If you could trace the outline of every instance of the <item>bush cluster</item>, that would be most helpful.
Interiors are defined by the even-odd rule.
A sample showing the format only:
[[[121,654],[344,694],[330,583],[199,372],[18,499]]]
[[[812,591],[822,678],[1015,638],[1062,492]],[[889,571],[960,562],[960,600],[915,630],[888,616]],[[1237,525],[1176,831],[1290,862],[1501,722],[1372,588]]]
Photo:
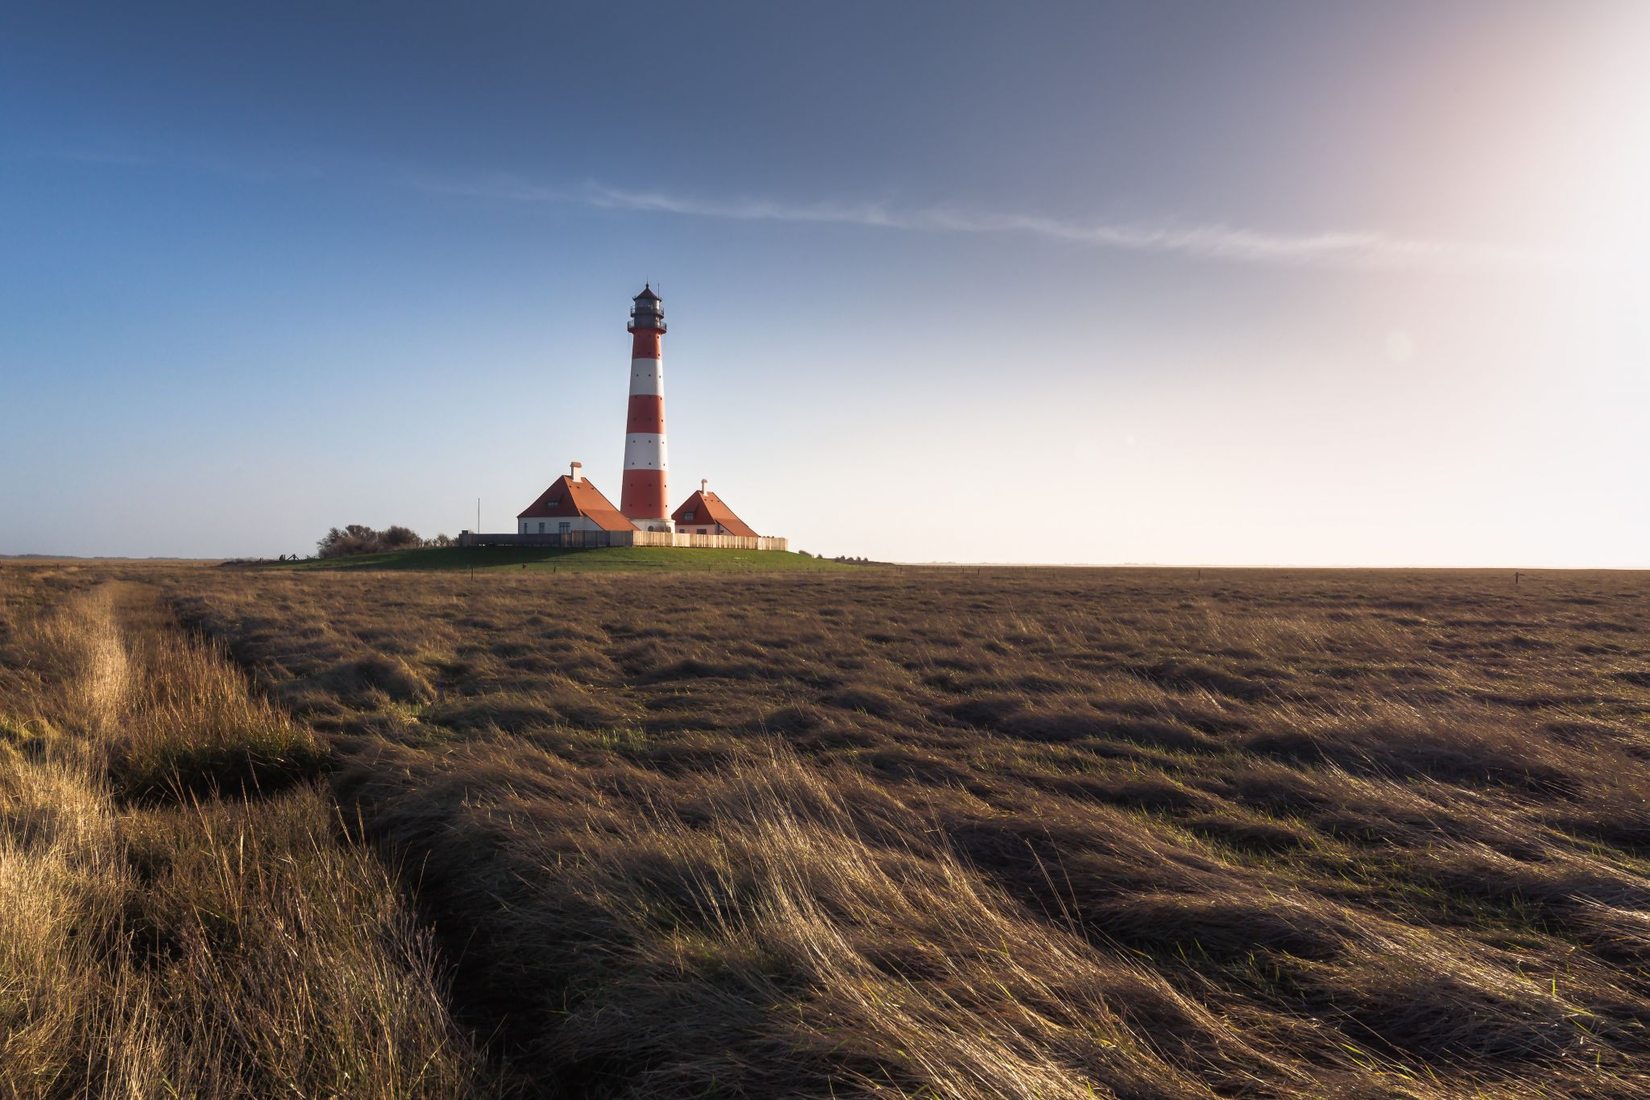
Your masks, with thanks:
[[[341,529],[334,527],[317,542],[318,557],[329,558],[414,548],[426,545],[416,532],[404,526],[392,525],[380,531],[364,525],[350,524]]]

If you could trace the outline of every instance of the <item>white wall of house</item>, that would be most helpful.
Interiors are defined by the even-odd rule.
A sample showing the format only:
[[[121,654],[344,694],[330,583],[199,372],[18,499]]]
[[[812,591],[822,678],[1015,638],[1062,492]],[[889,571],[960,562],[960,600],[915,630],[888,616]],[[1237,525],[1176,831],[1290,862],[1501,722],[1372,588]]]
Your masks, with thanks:
[[[556,534],[564,532],[580,532],[602,530],[595,522],[583,516],[569,517],[526,518],[518,519],[518,534],[528,535],[547,534]],[[570,525],[564,528],[560,525],[564,523]]]

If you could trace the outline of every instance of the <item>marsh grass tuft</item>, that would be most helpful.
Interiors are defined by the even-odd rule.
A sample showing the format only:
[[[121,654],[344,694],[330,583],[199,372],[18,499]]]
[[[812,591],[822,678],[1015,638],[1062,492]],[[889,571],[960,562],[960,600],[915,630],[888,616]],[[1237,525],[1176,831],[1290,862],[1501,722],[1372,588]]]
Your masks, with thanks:
[[[327,754],[313,732],[252,692],[244,674],[212,645],[186,637],[150,593],[128,588],[120,590],[119,610],[125,630],[129,684],[122,718],[109,731],[109,778],[115,794],[122,799],[151,803],[217,796],[252,796],[270,794],[321,774]]]

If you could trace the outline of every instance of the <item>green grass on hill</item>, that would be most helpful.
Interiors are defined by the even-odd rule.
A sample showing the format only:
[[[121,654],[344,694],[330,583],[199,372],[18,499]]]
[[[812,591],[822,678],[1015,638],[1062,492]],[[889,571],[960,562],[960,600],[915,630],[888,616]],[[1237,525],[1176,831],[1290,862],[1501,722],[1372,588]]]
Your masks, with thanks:
[[[270,568],[304,570],[408,570],[433,571],[484,570],[592,571],[726,571],[837,570],[853,568],[838,562],[804,556],[795,552],[687,548],[631,547],[580,549],[482,547],[478,548],[433,548],[274,564]]]

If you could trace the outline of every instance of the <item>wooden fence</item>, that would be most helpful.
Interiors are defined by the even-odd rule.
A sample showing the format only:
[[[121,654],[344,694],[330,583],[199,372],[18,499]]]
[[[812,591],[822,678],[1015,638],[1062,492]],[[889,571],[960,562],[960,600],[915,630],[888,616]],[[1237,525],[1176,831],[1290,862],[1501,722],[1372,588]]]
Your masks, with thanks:
[[[767,550],[788,550],[788,540],[781,537],[759,536],[743,536],[637,531],[632,533],[632,546],[663,546],[726,549]]]
[[[480,533],[465,531],[458,537],[458,545],[464,547],[490,546],[544,548],[593,548],[639,546],[786,551],[789,541],[783,537],[714,535],[662,532],[626,531],[613,532],[599,531],[535,534],[497,533]]]

